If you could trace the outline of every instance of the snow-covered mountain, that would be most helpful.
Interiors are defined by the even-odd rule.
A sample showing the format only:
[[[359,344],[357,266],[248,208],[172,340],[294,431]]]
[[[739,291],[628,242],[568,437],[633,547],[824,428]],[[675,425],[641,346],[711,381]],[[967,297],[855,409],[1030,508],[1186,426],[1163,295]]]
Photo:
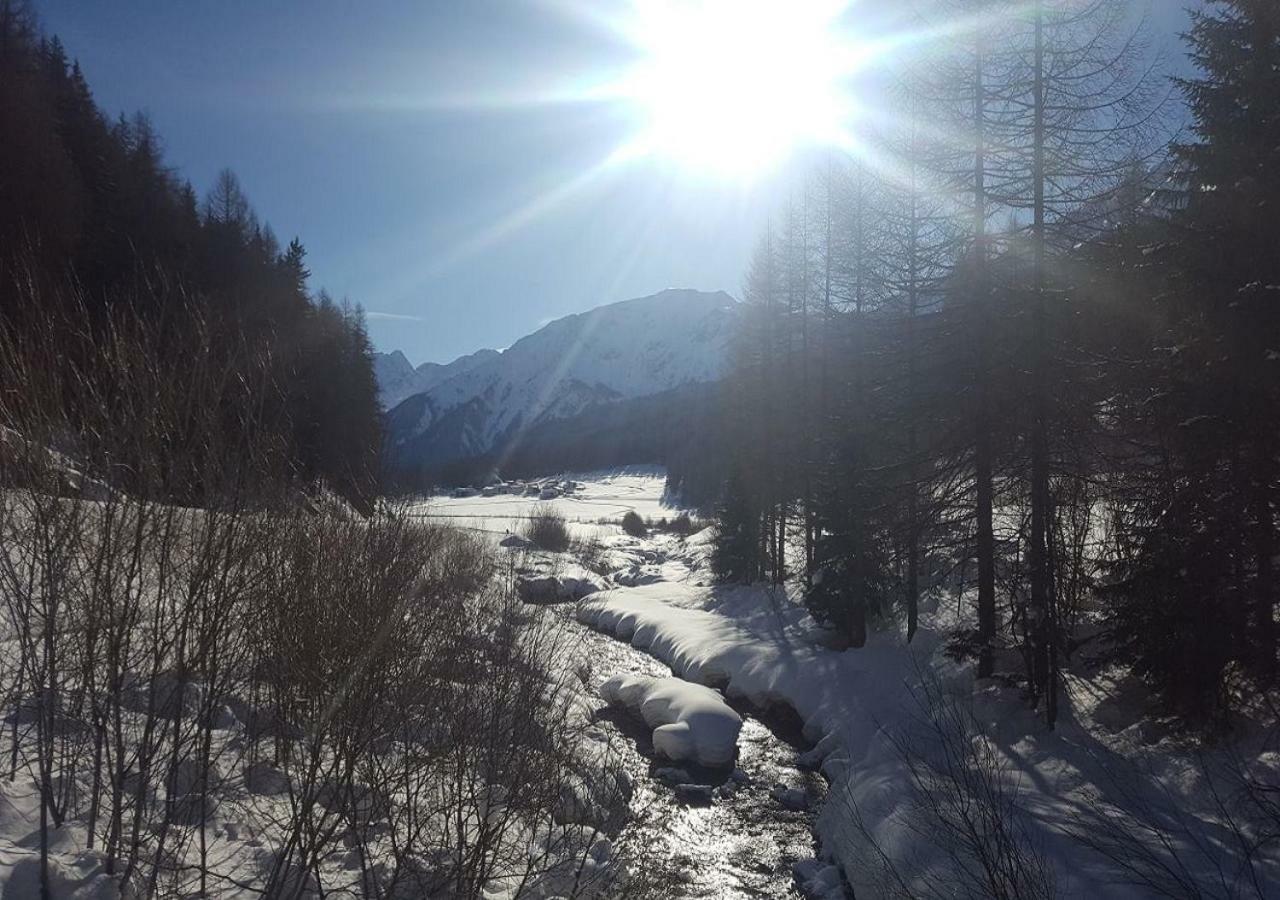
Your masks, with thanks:
[[[387,353],[375,353],[373,361],[375,375],[379,390],[379,400],[384,409],[391,409],[408,397],[428,390],[445,380],[489,361],[499,355],[497,351],[485,349],[472,354],[461,357],[448,364],[426,362],[415,369],[401,351],[397,350]]]
[[[670,391],[688,385],[718,380],[724,372],[737,303],[728,294],[669,289],[653,296],[608,305],[553,321],[503,351],[482,351],[444,366],[413,370],[400,353],[382,355],[377,368],[382,396],[389,401],[403,397],[388,413],[389,453],[396,464],[426,465],[499,453],[532,426],[577,415],[593,407]],[[409,396],[404,392],[425,383]]]

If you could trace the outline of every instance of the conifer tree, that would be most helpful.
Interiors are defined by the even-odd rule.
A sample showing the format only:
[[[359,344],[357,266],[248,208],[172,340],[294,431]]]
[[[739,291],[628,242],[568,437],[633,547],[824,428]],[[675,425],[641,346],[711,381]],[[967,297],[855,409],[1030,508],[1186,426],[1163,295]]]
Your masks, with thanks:
[[[1271,2],[1216,0],[1208,10],[1195,14],[1188,40],[1202,74],[1180,83],[1193,113],[1195,141],[1176,149],[1185,195],[1169,221],[1158,256],[1162,278],[1147,283],[1151,311],[1164,323],[1143,379],[1129,387],[1129,409],[1141,428],[1143,454],[1124,468],[1126,490],[1136,498],[1122,533],[1132,551],[1117,561],[1110,617],[1118,655],[1148,679],[1172,709],[1200,723],[1223,724],[1234,705],[1275,682],[1277,662],[1275,509],[1280,498],[1276,459],[1280,448],[1280,305],[1276,301],[1280,256],[1272,214],[1280,200],[1280,178],[1273,163],[1280,136],[1280,11]]]
[[[234,366],[243,341],[272,360],[271,387],[236,401],[253,404],[254,410],[227,408],[230,420],[268,414],[299,472],[364,498],[371,488],[380,430],[367,336],[358,310],[321,310],[309,301],[303,245],[296,240],[282,254],[268,224],[259,222],[235,174],[221,171],[202,205],[190,183],[179,180],[164,162],[161,137],[143,114],[108,121],[97,106],[82,69],[56,37],[43,38],[28,2],[0,0],[0,183],[0,315],[10,323],[28,317],[21,281],[77,285],[76,292],[47,291],[47,302],[65,302],[83,314],[94,336],[105,341],[112,305],[126,303],[159,327],[173,319],[172,310],[195,303],[229,369]],[[313,351],[322,344],[332,351],[327,359]]]
[[[1275,210],[1280,207],[1280,175],[1275,162],[1280,141],[1280,8],[1263,0],[1215,0],[1216,13],[1197,12],[1188,38],[1203,77],[1183,82],[1199,141],[1181,149],[1192,176],[1188,203],[1179,223],[1185,230],[1177,243],[1187,251],[1188,290],[1196,294],[1207,318],[1208,333],[1218,338],[1221,368],[1210,374],[1220,380],[1222,405],[1217,412],[1228,433],[1238,440],[1239,465],[1247,469],[1240,479],[1240,508],[1246,517],[1254,577],[1248,620],[1256,631],[1257,661],[1266,673],[1275,673],[1278,595],[1274,569],[1280,445],[1280,242],[1276,232]]]
[[[294,292],[300,296],[305,297],[307,292],[306,283],[311,273],[306,267],[305,262],[306,251],[300,240],[296,236],[289,244],[279,262],[281,268],[284,272],[287,282]]]
[[[750,583],[762,577],[760,513],[748,479],[736,465],[725,485],[721,501],[716,511],[717,529],[711,560],[712,571],[720,581]]]

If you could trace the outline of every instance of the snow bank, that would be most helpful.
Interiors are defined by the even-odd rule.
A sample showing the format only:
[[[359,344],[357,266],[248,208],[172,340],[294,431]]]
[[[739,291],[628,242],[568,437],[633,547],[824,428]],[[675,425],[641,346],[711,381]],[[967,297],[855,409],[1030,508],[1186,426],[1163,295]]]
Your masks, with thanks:
[[[40,856],[38,848],[40,793],[33,779],[21,774],[16,781],[0,781],[0,895],[4,900],[40,897]],[[50,831],[49,883],[53,900],[118,900],[121,894],[115,878],[106,874],[101,853],[85,849],[86,842],[83,830],[71,823]]]
[[[967,782],[948,783],[947,754],[974,748],[1009,805],[999,811],[1051,867],[1059,896],[1126,899],[1135,895],[1109,861],[1083,847],[1071,834],[1090,816],[1108,814],[1099,796],[1140,818],[1152,812],[1199,832],[1189,838],[1202,844],[1182,855],[1183,836],[1174,836],[1175,845],[1152,851],[1157,864],[1164,849],[1177,854],[1209,884],[1223,860],[1205,851],[1209,835],[1223,832],[1210,792],[1198,785],[1195,761],[1163,744],[1149,748],[1094,721],[1087,690],[1072,691],[1064,705],[1069,710],[1052,733],[1026,705],[1020,691],[995,680],[974,682],[971,671],[940,652],[952,604],[928,610],[910,647],[895,627],[873,633],[862,649],[836,650],[795,599],[779,589],[705,586],[693,581],[702,541],[686,551],[684,578],[601,592],[585,599],[576,611],[581,622],[627,641],[669,665],[676,674],[762,708],[786,706],[802,719],[804,735],[817,744],[797,761],[820,770],[832,784],[816,825],[823,846],[821,858],[796,869],[797,883],[808,896],[839,895],[836,862],[857,895],[882,896],[889,885],[921,897],[954,877],[957,836],[920,819],[913,790],[930,791],[934,782],[965,791]],[[947,747],[931,726],[923,685],[951,709],[963,729]],[[1280,863],[1259,863],[1264,880],[1280,874]],[[780,804],[801,802],[783,786],[773,794]],[[663,565],[665,575],[678,575],[679,559]],[[882,870],[890,858],[900,868],[897,874]],[[1092,687],[1106,696],[1108,686],[1099,681]]]
[[[668,664],[677,675],[695,682],[722,688],[728,697],[742,698],[761,710],[786,706],[802,719],[804,736],[818,745],[800,761],[821,770],[832,786],[816,823],[828,862],[837,861],[856,892],[879,896],[884,886],[873,865],[877,847],[912,861],[913,870],[925,877],[947,870],[946,849],[918,839],[903,818],[908,813],[910,776],[893,740],[893,727],[914,717],[913,685],[933,666],[939,631],[922,629],[909,649],[894,630],[873,634],[864,648],[839,652],[823,646],[823,633],[802,610],[782,592],[697,586],[686,582],[666,582],[602,592],[584,600],[577,611],[580,621],[628,641]],[[1081,782],[1081,772],[1048,759],[1063,747],[1050,745],[1032,723],[1005,747],[1011,776],[1023,782],[1023,808],[1034,809],[1032,832],[1045,845],[1068,824],[1072,808],[1060,796]],[[1123,895],[1101,889],[1099,873],[1059,864],[1067,895],[1110,897]],[[823,895],[832,873],[804,872],[801,879],[813,895]],[[955,691],[971,696],[972,683],[952,672],[948,676]],[[1025,786],[1034,783],[1034,775],[1050,786],[1042,794]]]
[[[836,654],[822,648],[804,631],[795,627],[794,616],[781,606],[775,613],[758,592],[725,592],[673,582],[660,582],[633,588],[604,591],[586,599],[576,610],[579,620],[599,630],[606,631],[665,662],[680,678],[724,689],[727,696],[744,699],[762,711],[779,706],[790,707],[805,720],[805,735],[816,741],[832,729],[825,726],[835,701],[844,707],[850,679],[872,682],[886,679],[899,686],[904,675],[902,653],[869,645],[856,654]],[[859,693],[865,703],[877,706],[875,692]],[[867,707],[868,714],[882,711]]]
[[[50,858],[48,865],[49,896],[54,900],[118,900],[121,894],[114,878],[106,874],[103,862],[97,854],[87,851],[70,861],[58,857]],[[12,865],[4,884],[4,898],[20,899],[41,897],[41,865],[38,851],[25,851]]]
[[[619,675],[606,680],[600,687],[601,696],[612,705],[622,706],[639,715],[653,731],[653,745],[657,753],[673,761],[691,761],[706,767],[721,767],[730,764],[736,756],[738,735],[742,724],[740,716],[712,689],[675,678],[659,678],[641,675]]]

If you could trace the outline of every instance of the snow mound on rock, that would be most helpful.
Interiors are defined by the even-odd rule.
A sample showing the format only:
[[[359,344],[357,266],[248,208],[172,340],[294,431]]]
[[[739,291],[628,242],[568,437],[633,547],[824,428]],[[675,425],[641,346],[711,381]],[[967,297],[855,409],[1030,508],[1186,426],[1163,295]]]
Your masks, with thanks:
[[[736,755],[737,739],[742,723],[741,718],[715,690],[672,677],[660,678],[648,676],[624,674],[614,676],[601,684],[600,695],[611,705],[624,707],[640,716],[648,727],[653,729],[653,745],[657,753],[673,761],[691,761],[706,767],[721,767],[732,763]]]
[[[604,589],[605,583],[599,576],[578,564],[561,562],[556,565],[548,565],[543,562],[526,566],[517,571],[515,584],[518,595],[523,602],[531,604],[548,604],[574,602]]]

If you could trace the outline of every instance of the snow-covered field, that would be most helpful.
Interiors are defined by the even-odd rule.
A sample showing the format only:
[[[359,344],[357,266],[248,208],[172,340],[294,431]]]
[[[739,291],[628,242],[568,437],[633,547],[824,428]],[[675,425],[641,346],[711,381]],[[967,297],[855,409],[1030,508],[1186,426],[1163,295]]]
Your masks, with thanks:
[[[618,520],[630,510],[644,518],[656,520],[677,516],[681,511],[664,501],[665,471],[657,466],[630,466],[613,470],[583,473],[572,473],[551,479],[539,479],[540,484],[562,484],[569,480],[580,486],[574,492],[543,501],[535,495],[498,494],[494,496],[455,497],[442,495],[428,498],[414,505],[413,514],[454,526],[499,535],[519,532],[523,524],[535,509],[549,509],[566,520],[573,535],[580,538],[596,538],[619,534]]]

